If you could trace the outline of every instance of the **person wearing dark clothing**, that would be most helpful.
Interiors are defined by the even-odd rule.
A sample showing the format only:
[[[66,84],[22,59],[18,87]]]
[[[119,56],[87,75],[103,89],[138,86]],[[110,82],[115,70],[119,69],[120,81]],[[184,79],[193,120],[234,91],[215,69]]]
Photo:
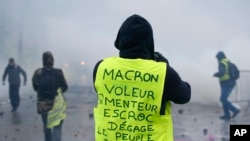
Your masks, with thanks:
[[[225,53],[221,51],[219,51],[216,55],[216,57],[218,61],[218,72],[214,73],[214,75],[212,76],[219,78],[219,80],[221,91],[220,101],[221,101],[223,107],[224,115],[219,117],[221,118],[219,119],[226,120],[230,120],[230,119],[235,117],[239,114],[240,110],[235,107],[228,99],[232,91],[236,84],[236,82],[235,80],[230,78],[229,71],[229,59],[227,59]],[[232,115],[231,117],[230,111],[232,111]]]
[[[64,77],[63,70],[59,69],[53,67],[54,61],[54,59],[52,53],[48,51],[47,51],[43,53],[42,61],[43,59],[43,67],[36,70],[32,78],[32,84],[34,89],[37,93],[37,100],[39,104],[38,103],[37,110],[39,114],[41,114],[43,124],[45,141],[61,141],[62,131],[62,127],[63,121],[66,117],[66,111],[65,113],[66,108],[65,104],[61,106],[55,108],[56,110],[53,114],[53,122],[49,123],[47,122],[51,119],[48,117],[50,117],[49,113],[54,109],[56,100],[55,100],[59,95],[58,89],[60,89],[62,94],[67,91],[68,87],[67,83]],[[66,102],[64,98],[64,100],[62,103]],[[43,106],[42,103],[46,103]],[[65,106],[64,108],[61,107]]]
[[[190,101],[191,95],[191,89],[190,85],[186,82],[181,80],[181,79],[177,72],[170,65],[168,61],[161,53],[157,52],[154,51],[154,44],[153,35],[152,31],[148,31],[143,29],[147,27],[141,27],[140,32],[139,30],[140,35],[137,35],[133,33],[129,33],[136,28],[136,25],[133,26],[130,21],[127,21],[121,28],[118,33],[117,38],[115,42],[115,47],[120,51],[119,54],[120,57],[130,59],[135,59],[139,58],[143,59],[154,60],[168,63],[167,70],[167,74],[165,80],[166,80],[164,84],[164,92],[162,100],[162,106],[164,107],[166,101],[171,101],[177,104],[184,104]],[[101,59],[96,65],[93,72],[93,79],[95,82],[96,73],[98,66],[102,61]],[[145,37],[142,35],[148,36],[150,37]]]
[[[26,73],[20,66],[16,64],[14,58],[10,58],[9,61],[9,63],[5,69],[5,70],[3,74],[2,81],[3,81],[3,85],[5,85],[5,80],[8,75],[9,89],[9,96],[12,108],[12,112],[16,111],[20,104],[20,100],[19,89],[21,81],[20,75],[22,75],[24,79],[23,82],[24,80],[23,84],[26,85],[27,78]]]
[[[146,65],[142,62],[145,61],[145,63],[153,61],[153,63],[161,62],[166,66],[166,70],[164,70],[165,75],[163,84],[161,85],[163,88],[161,93],[156,94],[162,96],[160,101],[160,109],[158,114],[163,116],[168,114],[166,109],[169,102],[171,101],[177,104],[184,104],[189,102],[191,98],[191,87],[188,82],[183,81],[173,67],[171,67],[167,59],[159,52],[155,52],[154,45],[153,32],[150,24],[147,20],[142,17],[138,15],[132,15],[124,21],[118,32],[114,45],[119,51],[119,55],[118,59],[124,60],[124,62],[128,62],[133,61],[131,63],[127,64],[132,68],[128,68],[128,72],[133,72],[132,70],[140,66],[139,69],[143,70],[151,67]],[[96,81],[99,81],[97,77],[100,67],[106,62],[106,58],[98,62],[95,66],[93,72],[93,79],[96,90],[99,96],[103,94],[99,92],[99,88]],[[141,85],[141,84],[132,81],[128,83],[134,85],[135,87]],[[170,137],[164,140],[168,141],[173,139],[171,139],[173,135],[169,132],[167,133]],[[142,61],[141,64],[135,65],[133,62],[134,61]],[[120,85],[124,82],[114,81],[115,85]],[[117,64],[113,64],[114,66],[122,64],[123,61],[119,62],[119,60]]]

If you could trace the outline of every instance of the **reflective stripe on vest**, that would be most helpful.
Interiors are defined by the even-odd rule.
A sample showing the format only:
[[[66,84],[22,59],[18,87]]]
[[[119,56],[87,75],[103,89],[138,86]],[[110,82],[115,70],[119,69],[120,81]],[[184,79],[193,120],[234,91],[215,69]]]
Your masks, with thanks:
[[[139,141],[173,141],[173,130],[171,110],[171,106],[170,102],[167,102],[165,115],[160,115],[160,111],[163,91],[164,87],[166,71],[166,63],[160,62],[156,62],[152,60],[134,59],[125,59],[117,57],[111,57],[103,60],[99,65],[96,76],[95,87],[98,94],[98,105],[94,108],[95,126],[95,141],[124,141],[128,140]]]
[[[229,71],[229,67],[228,66],[229,60],[225,58],[221,60],[220,63],[224,64],[225,68],[225,71],[224,76],[223,74],[220,78],[219,76],[219,81],[223,81],[231,79],[230,78]]]
[[[52,128],[60,124],[62,120],[63,120],[67,117],[66,110],[67,104],[63,95],[61,89],[58,89],[57,93],[58,93],[56,97],[55,98],[54,104],[52,110],[49,111],[47,119],[47,128]]]

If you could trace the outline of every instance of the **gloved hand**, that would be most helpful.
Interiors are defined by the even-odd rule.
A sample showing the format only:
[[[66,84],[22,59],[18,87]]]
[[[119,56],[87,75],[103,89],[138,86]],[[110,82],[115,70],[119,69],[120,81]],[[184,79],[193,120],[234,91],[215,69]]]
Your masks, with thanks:
[[[218,73],[214,73],[213,76],[214,77],[218,77]]]

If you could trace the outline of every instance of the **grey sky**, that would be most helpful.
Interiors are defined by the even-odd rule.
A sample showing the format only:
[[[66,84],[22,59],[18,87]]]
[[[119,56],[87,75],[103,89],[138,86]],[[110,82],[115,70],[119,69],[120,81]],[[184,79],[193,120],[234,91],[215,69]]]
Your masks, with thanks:
[[[215,102],[218,98],[219,88],[217,79],[212,78],[212,74],[217,70],[217,63],[214,55],[220,50],[225,51],[226,55],[242,69],[250,69],[250,65],[246,60],[250,59],[249,55],[250,51],[250,1],[246,0],[237,1],[233,0],[163,0],[156,1],[144,0],[105,0],[100,1],[80,0],[42,0],[38,1],[30,0],[0,0],[0,26],[5,27],[0,30],[7,34],[0,36],[1,46],[3,52],[0,63],[2,67],[6,65],[6,60],[11,56],[17,58],[18,54],[17,49],[17,43],[22,30],[22,35],[24,60],[23,65],[27,67],[30,76],[34,69],[41,66],[41,53],[46,50],[51,50],[54,54],[56,62],[56,67],[62,67],[66,64],[75,67],[70,70],[66,70],[67,76],[75,79],[73,71],[80,72],[82,68],[77,66],[83,59],[86,63],[83,73],[87,73],[87,82],[92,81],[92,70],[95,63],[104,57],[114,55],[118,55],[118,51],[114,47],[114,41],[119,28],[123,21],[129,16],[133,14],[138,14],[146,18],[151,24],[153,28],[155,43],[155,50],[159,51],[169,59],[170,63],[184,79],[191,83],[194,96],[192,100],[209,99]]]

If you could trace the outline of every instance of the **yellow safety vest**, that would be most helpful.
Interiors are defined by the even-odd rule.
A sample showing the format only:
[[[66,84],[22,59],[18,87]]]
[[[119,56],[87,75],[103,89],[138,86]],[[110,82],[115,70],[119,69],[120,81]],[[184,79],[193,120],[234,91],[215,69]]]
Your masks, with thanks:
[[[152,60],[134,59],[125,59],[117,57],[111,57],[103,60],[98,67],[95,82],[94,84],[98,94],[98,105],[94,108],[95,128],[95,140],[98,141],[161,141],[173,141],[173,130],[171,108],[170,102],[167,102],[165,115],[160,115],[160,111],[166,72],[166,63],[160,62],[156,62]]]
[[[229,67],[228,66],[229,60],[225,58],[223,59],[219,62],[225,65],[225,72],[220,78],[219,76],[219,81],[225,81],[230,79],[229,71]]]
[[[57,92],[57,96],[55,98],[54,104],[52,109],[48,112],[47,123],[47,128],[52,128],[60,124],[62,120],[64,120],[67,116],[66,112],[67,104],[62,92],[61,89],[58,89]]]

